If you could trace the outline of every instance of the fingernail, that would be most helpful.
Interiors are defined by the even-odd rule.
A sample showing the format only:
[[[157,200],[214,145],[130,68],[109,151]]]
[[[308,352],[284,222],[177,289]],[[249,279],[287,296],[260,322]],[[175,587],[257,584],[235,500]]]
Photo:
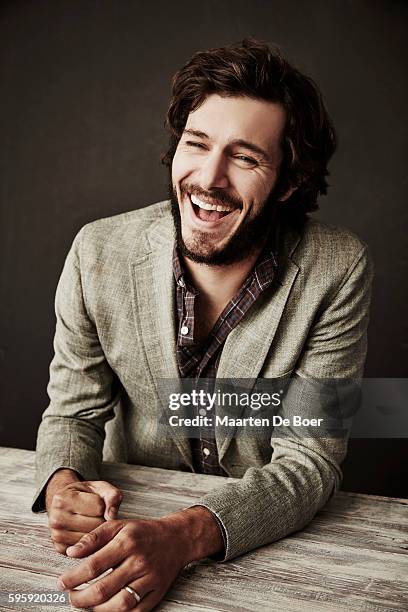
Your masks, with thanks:
[[[62,591],[66,589],[66,585],[64,583],[61,579],[58,579],[57,584],[57,588]]]
[[[71,552],[75,552],[79,550],[83,547],[83,544],[79,542],[77,544],[70,546],[66,549],[67,554],[68,553]]]

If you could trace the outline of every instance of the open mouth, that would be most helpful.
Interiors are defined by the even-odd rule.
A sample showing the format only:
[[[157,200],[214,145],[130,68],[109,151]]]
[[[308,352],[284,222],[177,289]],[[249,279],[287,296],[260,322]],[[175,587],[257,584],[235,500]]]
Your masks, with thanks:
[[[211,204],[202,200],[193,194],[189,194],[189,196],[192,206],[194,214],[202,221],[207,222],[215,222],[220,220],[228,216],[232,213],[239,209],[231,207],[225,204]]]

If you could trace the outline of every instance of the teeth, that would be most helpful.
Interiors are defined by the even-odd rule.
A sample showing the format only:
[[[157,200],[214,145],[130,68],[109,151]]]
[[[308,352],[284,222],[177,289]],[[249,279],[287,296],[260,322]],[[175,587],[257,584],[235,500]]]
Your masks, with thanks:
[[[191,201],[193,204],[198,206],[203,209],[208,210],[215,210],[221,212],[231,212],[233,209],[229,207],[220,205],[213,205],[203,201],[191,194],[190,197]]]

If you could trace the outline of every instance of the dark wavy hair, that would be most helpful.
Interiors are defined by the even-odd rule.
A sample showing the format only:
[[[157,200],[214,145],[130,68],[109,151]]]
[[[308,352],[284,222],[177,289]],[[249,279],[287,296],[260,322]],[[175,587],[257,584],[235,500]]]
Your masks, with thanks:
[[[267,44],[251,39],[245,39],[239,43],[224,47],[197,52],[175,75],[172,82],[172,96],[165,124],[170,133],[169,148],[161,160],[170,169],[177,146],[186,124],[189,113],[198,108],[211,93],[226,96],[245,96],[281,104],[286,112],[286,121],[281,144],[283,156],[275,193],[277,199],[291,187],[297,187],[281,210],[293,221],[303,221],[308,212],[318,209],[317,201],[318,195],[327,193],[328,184],[326,178],[328,174],[327,165],[336,147],[335,131],[317,86],[311,78],[303,74],[288,62],[277,47],[270,48]]]

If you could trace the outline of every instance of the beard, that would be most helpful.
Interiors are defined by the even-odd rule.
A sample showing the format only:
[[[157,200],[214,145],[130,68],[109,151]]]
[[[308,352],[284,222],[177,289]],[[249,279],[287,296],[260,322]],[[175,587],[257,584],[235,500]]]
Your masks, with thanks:
[[[211,235],[199,232],[186,244],[182,235],[182,226],[179,203],[175,189],[170,180],[169,187],[169,198],[171,202],[171,210],[174,222],[176,242],[179,253],[194,262],[207,265],[225,266],[242,261],[264,246],[268,238],[271,227],[276,218],[279,203],[275,196],[277,190],[274,188],[257,213],[252,219],[245,220],[231,237],[226,245],[221,248],[214,247],[211,243]],[[184,184],[181,188],[181,196],[187,192],[192,193],[198,197],[207,197],[232,206],[242,208],[242,202],[225,194],[223,190],[214,189],[207,193],[198,186]]]

